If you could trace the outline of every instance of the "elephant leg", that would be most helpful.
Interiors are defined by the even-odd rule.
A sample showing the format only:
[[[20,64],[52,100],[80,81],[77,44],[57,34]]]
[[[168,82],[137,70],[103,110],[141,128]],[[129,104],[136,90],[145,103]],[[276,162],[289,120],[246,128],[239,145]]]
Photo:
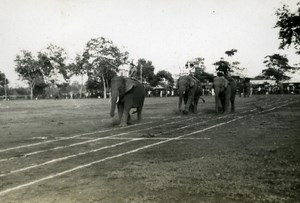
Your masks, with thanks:
[[[195,97],[194,102],[193,109],[193,113],[196,113],[197,111],[197,106],[199,101],[199,97]]]
[[[137,108],[137,119],[139,122],[142,118],[142,106],[141,106]]]
[[[130,117],[129,113],[130,109],[129,107],[125,105],[124,108],[123,113],[123,117],[122,115],[121,121],[119,126],[122,127],[123,127],[127,126],[128,118],[130,118]]]
[[[127,123],[131,121],[131,116],[129,111],[127,119]]]
[[[233,99],[231,99],[231,112],[234,112],[235,110],[235,100]]]
[[[229,108],[231,99],[231,95],[230,92],[225,92],[224,99],[224,113],[228,113],[229,112]]]
[[[220,106],[222,110],[222,113],[226,112],[225,111],[225,98],[222,96],[220,100]]]
[[[123,114],[124,108],[123,104],[117,104],[118,112],[118,121],[120,124]]]
[[[191,109],[191,108],[193,105],[194,96],[193,95],[189,95],[187,99],[187,101],[185,105],[184,111],[183,112],[184,114],[188,114]]]
[[[220,100],[217,94],[215,96],[215,110],[217,114],[219,112]]]
[[[193,112],[194,110],[194,104],[193,103],[190,105],[189,112]]]

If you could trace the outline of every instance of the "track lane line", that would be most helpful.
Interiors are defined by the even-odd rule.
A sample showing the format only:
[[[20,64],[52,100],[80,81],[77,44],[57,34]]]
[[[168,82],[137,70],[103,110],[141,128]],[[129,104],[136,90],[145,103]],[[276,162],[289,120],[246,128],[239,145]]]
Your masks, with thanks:
[[[167,123],[166,123],[152,127],[130,131],[129,132],[125,132],[109,136],[102,137],[93,139],[91,139],[84,141],[75,143],[68,145],[60,146],[45,150],[41,150],[28,153],[24,154],[21,156],[13,157],[2,159],[0,159],[0,162],[8,161],[9,160],[13,160],[18,158],[22,158],[34,155],[41,153],[67,148],[89,143],[92,142],[99,141],[99,140],[111,138],[128,134],[142,131],[149,130],[166,125],[168,125],[178,123],[183,121],[187,122],[186,121],[192,120],[197,118],[196,117],[192,117],[194,118],[185,119],[178,121],[174,121]],[[69,139],[69,138],[70,137],[66,138]]]
[[[41,142],[24,145],[22,145],[14,147],[4,149],[0,149],[0,153],[3,152],[11,151],[12,150],[19,149],[23,148],[36,146],[44,144],[46,144],[59,141],[73,139],[84,136],[89,135],[91,135],[99,133],[103,133],[111,131],[119,130],[120,129],[124,129],[141,125],[143,125],[156,122],[158,121],[148,121],[150,122],[141,123],[128,126],[120,128],[116,128],[112,129],[103,130],[79,134],[74,136],[59,138],[54,140],[50,140]],[[179,116],[173,116],[175,117],[171,117],[171,119],[175,119]],[[166,119],[161,119],[164,120]],[[1,159],[0,162],[2,161]]]
[[[235,118],[231,120],[214,125],[201,130],[186,134],[173,138],[168,139],[158,142],[141,147],[138,148],[133,150],[127,151],[127,152],[104,158],[102,159],[78,166],[71,169],[60,172],[40,179],[23,184],[20,185],[15,187],[9,188],[5,190],[0,191],[1,196],[9,192],[13,191],[29,186],[39,183],[46,180],[52,179],[59,176],[78,170],[84,168],[109,160],[121,157],[130,154],[149,148],[169,142],[175,140],[195,134],[197,134],[211,129],[214,128],[228,124],[246,117],[251,116],[254,114],[259,114],[271,111],[297,102],[290,102],[288,103],[274,107],[270,109],[264,110],[260,112],[246,115]]]
[[[2,159],[0,159],[0,162],[2,162],[30,156],[35,155],[41,153],[57,150],[66,148],[80,145],[85,144],[91,142],[98,141],[102,139],[107,139],[112,138],[118,136],[125,135],[130,133],[139,132],[145,130],[150,130],[160,126],[172,124],[184,121],[185,122],[187,121],[196,119],[197,117],[187,119],[183,119],[179,121],[175,121],[168,123],[162,124],[158,126],[142,129],[131,131],[110,136],[102,137],[103,138],[90,139],[87,141],[80,142],[69,145],[59,146],[51,149],[35,151],[33,152],[27,153],[21,156]],[[193,124],[185,126],[184,126],[178,129],[174,129],[173,131],[168,131],[171,132],[190,127],[194,125],[197,125],[201,123],[206,123],[204,122],[200,122]],[[205,121],[207,122],[215,120],[222,119],[227,117],[232,116],[232,114],[228,114],[223,116],[222,116]],[[257,110],[257,108],[254,108],[254,109],[241,112],[239,114],[250,112]],[[90,133],[86,133],[83,135],[88,134],[88,135],[98,133],[96,132],[92,132]],[[274,104],[267,104],[265,108],[269,106],[271,106]],[[105,132],[110,131],[110,129],[106,130],[100,132]],[[72,137],[66,137],[66,140],[70,139]],[[151,123],[149,122],[145,122],[146,124]],[[159,133],[161,134],[156,134],[158,135],[163,134],[165,133]],[[174,118],[178,118],[176,117],[172,117],[172,119]],[[209,117],[209,119],[213,118],[211,117]],[[111,130],[111,132],[112,131],[115,129]],[[130,126],[125,127],[126,128]]]

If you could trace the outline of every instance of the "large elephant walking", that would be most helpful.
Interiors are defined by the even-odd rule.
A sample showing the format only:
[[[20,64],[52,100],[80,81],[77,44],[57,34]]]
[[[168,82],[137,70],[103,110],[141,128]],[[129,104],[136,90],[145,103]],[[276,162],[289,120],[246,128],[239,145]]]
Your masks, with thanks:
[[[202,94],[202,84],[197,80],[188,75],[184,76],[179,77],[177,84],[178,91],[179,95],[179,101],[178,110],[182,112],[182,102],[184,99],[184,106],[183,113],[187,114],[187,113],[191,112],[196,113],[198,104],[199,98],[201,98],[203,102],[205,102],[203,98],[200,97]]]
[[[231,112],[234,112],[235,110],[235,104],[236,86],[236,81],[232,80],[233,81],[228,81],[226,78],[222,77],[215,77],[214,80],[213,85],[215,93],[215,109],[217,113],[222,109],[222,112],[225,113],[229,112],[229,103],[231,103]]]
[[[143,85],[138,81],[133,79],[127,78],[125,78],[121,76],[122,77],[116,77],[112,79],[111,86],[111,109],[110,113],[111,117],[114,117],[115,109],[115,108],[117,104],[120,126],[119,124],[120,127],[127,126],[127,124],[130,119],[130,109],[132,108],[136,108],[137,116],[138,120],[141,120],[142,116],[142,110],[144,103],[145,93]]]

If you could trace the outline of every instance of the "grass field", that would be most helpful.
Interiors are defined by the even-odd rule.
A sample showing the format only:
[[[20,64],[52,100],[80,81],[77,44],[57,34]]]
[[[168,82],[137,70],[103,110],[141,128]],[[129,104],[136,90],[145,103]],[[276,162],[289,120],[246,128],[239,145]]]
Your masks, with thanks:
[[[108,100],[100,99],[66,100],[0,101],[0,202],[143,202],[292,202],[300,202],[300,97],[296,95],[264,95],[248,98],[236,98],[236,112],[229,114],[214,114],[214,97],[205,96],[206,103],[199,103],[198,114],[182,115],[177,111],[178,97],[160,98],[146,98],[142,122],[136,123],[136,114],[132,116],[132,124],[120,129],[109,116],[110,105]]]

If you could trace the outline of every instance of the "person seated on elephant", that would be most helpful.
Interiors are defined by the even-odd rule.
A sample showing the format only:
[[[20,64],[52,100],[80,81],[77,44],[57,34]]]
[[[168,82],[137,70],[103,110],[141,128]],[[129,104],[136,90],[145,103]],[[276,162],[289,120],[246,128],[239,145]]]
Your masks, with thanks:
[[[137,66],[134,65],[132,61],[130,64],[129,75],[130,78],[135,80],[139,80],[137,78]]]
[[[190,63],[188,67],[188,63],[185,65],[187,69],[190,68],[189,72],[189,76],[191,76],[195,81],[200,82],[195,76],[194,65],[193,63]]]
[[[230,69],[229,65],[222,59],[224,58],[221,58],[219,65],[216,70],[218,71],[217,75],[220,76],[224,76],[228,81],[232,81],[233,79],[230,75],[229,73]]]

